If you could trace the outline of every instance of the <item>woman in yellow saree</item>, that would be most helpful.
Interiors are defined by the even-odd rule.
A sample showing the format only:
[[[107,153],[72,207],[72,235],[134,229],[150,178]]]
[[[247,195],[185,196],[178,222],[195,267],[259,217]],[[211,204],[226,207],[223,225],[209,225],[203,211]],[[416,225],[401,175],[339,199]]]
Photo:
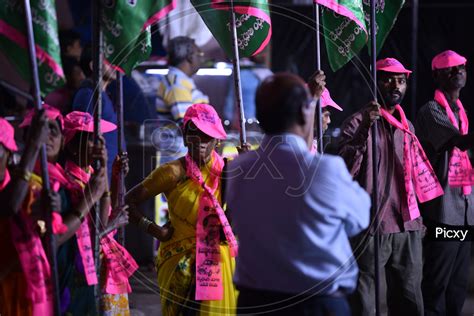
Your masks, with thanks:
[[[184,143],[188,148],[187,156],[165,164],[157,168],[140,184],[127,193],[126,201],[130,208],[130,221],[161,241],[156,263],[163,316],[190,315],[235,315],[237,293],[232,280],[235,262],[234,258],[237,254],[237,243],[220,204],[221,198],[221,175],[224,163],[222,159],[215,151],[218,139],[225,139],[226,135],[220,119],[212,106],[201,104],[194,104],[187,110],[183,122]],[[166,226],[160,227],[143,216],[137,209],[138,204],[163,192],[168,200],[170,222]]]

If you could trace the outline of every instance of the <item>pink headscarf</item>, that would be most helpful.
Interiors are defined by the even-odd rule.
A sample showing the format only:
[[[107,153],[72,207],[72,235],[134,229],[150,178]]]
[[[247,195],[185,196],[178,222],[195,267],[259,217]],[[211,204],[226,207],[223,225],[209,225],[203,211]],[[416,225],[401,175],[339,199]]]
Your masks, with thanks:
[[[0,118],[0,129],[3,133],[0,133],[0,143],[4,145],[6,149],[13,152],[18,150],[18,148],[14,138],[14,129],[10,123],[6,120],[4,118]]]

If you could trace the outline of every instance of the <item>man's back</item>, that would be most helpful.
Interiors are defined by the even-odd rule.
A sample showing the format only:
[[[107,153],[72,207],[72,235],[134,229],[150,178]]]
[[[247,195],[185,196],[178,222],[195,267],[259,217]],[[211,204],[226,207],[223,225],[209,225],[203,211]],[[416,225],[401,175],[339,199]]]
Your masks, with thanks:
[[[259,150],[242,155],[229,165],[229,177],[227,191],[227,201],[233,224],[240,243],[240,247],[235,277],[235,281],[238,286],[289,293],[299,293],[310,289],[315,292],[330,293],[343,289],[349,291],[354,289],[357,277],[357,268],[353,259],[348,237],[356,234],[368,226],[370,201],[366,192],[351,178],[342,159],[334,156],[316,156],[309,153],[305,141],[296,135],[285,134],[271,137],[266,136]]]

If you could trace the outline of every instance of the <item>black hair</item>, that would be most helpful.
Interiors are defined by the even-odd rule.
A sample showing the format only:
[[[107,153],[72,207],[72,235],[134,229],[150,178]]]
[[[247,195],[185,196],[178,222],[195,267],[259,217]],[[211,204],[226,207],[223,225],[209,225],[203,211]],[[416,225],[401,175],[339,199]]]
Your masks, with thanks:
[[[63,31],[59,31],[59,37],[61,53],[64,54],[67,52],[67,47],[73,45],[75,41],[80,41],[81,37],[79,33],[72,30],[67,30]]]
[[[304,82],[297,76],[287,73],[281,73],[273,76],[264,81],[258,89],[256,95],[256,115],[264,132],[268,134],[277,134],[285,132],[292,126],[301,122],[302,109],[308,102],[308,93],[304,86]]]
[[[90,64],[92,60],[92,48],[90,44],[85,46],[81,54],[80,62],[79,63],[82,70],[87,78],[91,78],[92,76],[92,70]]]
[[[78,60],[74,58],[69,56],[62,55],[61,58],[63,70],[66,77],[66,79],[71,76],[71,75],[73,72],[75,67],[79,67],[82,69]]]
[[[177,66],[191,57],[195,43],[195,41],[191,38],[183,36],[179,36],[170,40],[168,46],[169,64],[172,66]]]

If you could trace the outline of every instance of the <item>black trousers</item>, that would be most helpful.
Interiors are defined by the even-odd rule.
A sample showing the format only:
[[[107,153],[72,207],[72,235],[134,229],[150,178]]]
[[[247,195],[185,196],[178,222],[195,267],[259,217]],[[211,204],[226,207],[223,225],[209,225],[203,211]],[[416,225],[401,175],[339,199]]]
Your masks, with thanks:
[[[239,290],[237,315],[252,315],[265,313],[261,315],[284,316],[350,316],[351,314],[349,305],[344,294],[334,295],[316,295],[310,296],[294,295],[283,293],[238,287]]]
[[[469,276],[469,269],[471,246],[471,242],[467,241],[436,241],[424,239],[424,259],[422,287],[425,312],[425,316],[439,315],[456,316],[461,314],[462,309],[466,296]]]
[[[382,315],[386,315],[403,316],[423,316],[423,300],[421,288],[422,270],[422,231],[409,231],[397,233],[386,234],[380,235],[379,261],[380,265],[381,303]],[[362,236],[352,241],[355,255],[359,268],[358,286],[350,301],[355,316],[375,316],[375,275],[374,236]]]

